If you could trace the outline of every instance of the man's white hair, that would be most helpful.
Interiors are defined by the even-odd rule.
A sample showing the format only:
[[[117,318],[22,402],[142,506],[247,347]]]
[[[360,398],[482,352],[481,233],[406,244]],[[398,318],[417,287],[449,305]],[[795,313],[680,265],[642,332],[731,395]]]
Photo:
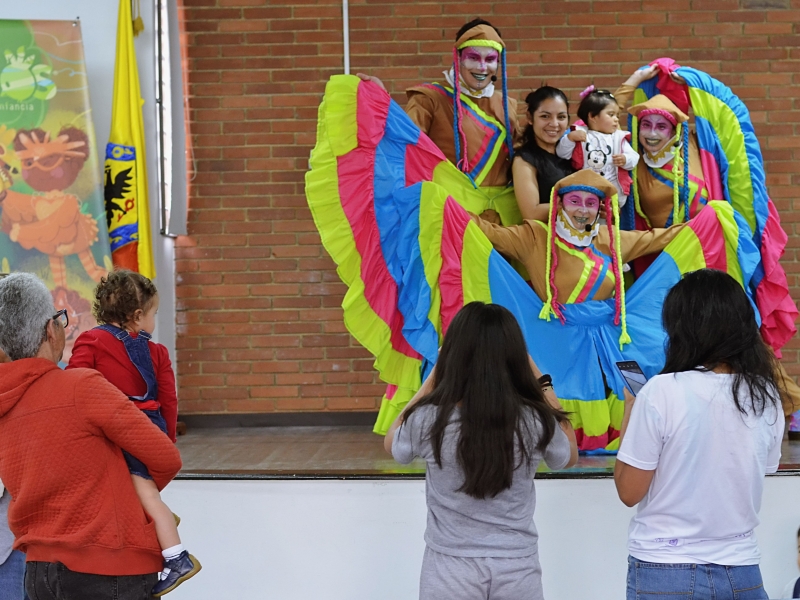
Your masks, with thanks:
[[[51,293],[39,278],[29,273],[15,273],[0,279],[0,347],[12,361],[36,356],[45,338],[45,328],[55,311]]]

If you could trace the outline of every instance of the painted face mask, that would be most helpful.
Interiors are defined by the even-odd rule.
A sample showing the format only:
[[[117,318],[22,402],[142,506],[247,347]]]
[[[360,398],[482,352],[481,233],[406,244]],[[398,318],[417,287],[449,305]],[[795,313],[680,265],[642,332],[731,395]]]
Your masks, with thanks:
[[[639,125],[639,141],[643,148],[652,156],[659,154],[675,136],[675,126],[664,116],[657,114],[651,114],[641,118]]]
[[[561,207],[556,220],[556,231],[559,237],[576,245],[581,246],[587,246],[597,234],[598,215],[600,206],[600,200],[598,196],[588,191],[576,191],[566,192],[561,198]]]
[[[482,90],[492,83],[491,78],[497,74],[499,62],[499,54],[497,50],[493,48],[484,46],[469,46],[462,49],[460,53],[459,70],[462,81],[470,88],[477,90]]]

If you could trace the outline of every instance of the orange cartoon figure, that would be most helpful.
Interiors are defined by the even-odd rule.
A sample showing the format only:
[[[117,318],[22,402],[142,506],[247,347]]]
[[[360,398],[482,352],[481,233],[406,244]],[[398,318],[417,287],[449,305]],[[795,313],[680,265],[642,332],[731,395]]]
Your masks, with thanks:
[[[88,156],[88,136],[76,127],[65,127],[52,139],[50,133],[39,129],[18,131],[14,139],[14,149],[21,166],[21,174],[24,181],[39,194],[32,195],[23,194],[7,188],[4,181],[0,186],[6,188],[2,202],[2,219],[0,226],[13,242],[19,243],[26,250],[35,249],[48,256],[55,287],[67,288],[65,257],[76,254],[90,278],[98,282],[107,271],[96,264],[90,248],[98,239],[98,228],[95,219],[82,212],[79,198],[64,191],[74,183]],[[4,177],[9,178],[10,174],[6,172]]]

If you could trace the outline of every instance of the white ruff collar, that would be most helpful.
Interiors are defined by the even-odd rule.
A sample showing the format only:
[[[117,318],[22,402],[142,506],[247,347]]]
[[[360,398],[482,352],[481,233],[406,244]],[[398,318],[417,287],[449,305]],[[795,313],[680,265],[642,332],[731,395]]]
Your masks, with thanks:
[[[490,82],[483,90],[474,90],[470,88],[464,83],[463,78],[459,77],[459,86],[461,93],[476,99],[484,98],[488,98],[492,96],[494,92],[494,84]],[[455,90],[454,79],[454,71],[452,67],[449,71],[442,71],[448,84]]]
[[[596,220],[590,232],[581,231],[574,227],[569,216],[564,213],[563,210],[559,209],[556,220],[556,234],[562,239],[576,246],[582,247],[586,247],[590,245],[599,232],[599,220]]]
[[[646,164],[652,168],[660,168],[673,160],[675,153],[680,151],[682,145],[678,138],[677,134],[658,152],[654,154],[650,154],[647,150],[643,148],[643,158]]]

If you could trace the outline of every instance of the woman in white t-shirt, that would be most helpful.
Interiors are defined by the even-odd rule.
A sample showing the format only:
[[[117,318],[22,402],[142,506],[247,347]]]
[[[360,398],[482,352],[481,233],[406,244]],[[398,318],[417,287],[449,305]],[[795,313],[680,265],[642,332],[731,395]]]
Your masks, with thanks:
[[[665,368],[642,388],[636,399],[628,393],[621,430],[621,444],[615,467],[615,481],[620,498],[627,506],[639,505],[629,527],[627,600],[671,598],[729,600],[767,599],[759,567],[760,554],[753,531],[757,527],[765,474],[777,471],[784,425],[774,356],[761,338],[751,303],[739,283],[723,272],[705,269],[687,275],[667,294],[661,318],[668,337]]]

